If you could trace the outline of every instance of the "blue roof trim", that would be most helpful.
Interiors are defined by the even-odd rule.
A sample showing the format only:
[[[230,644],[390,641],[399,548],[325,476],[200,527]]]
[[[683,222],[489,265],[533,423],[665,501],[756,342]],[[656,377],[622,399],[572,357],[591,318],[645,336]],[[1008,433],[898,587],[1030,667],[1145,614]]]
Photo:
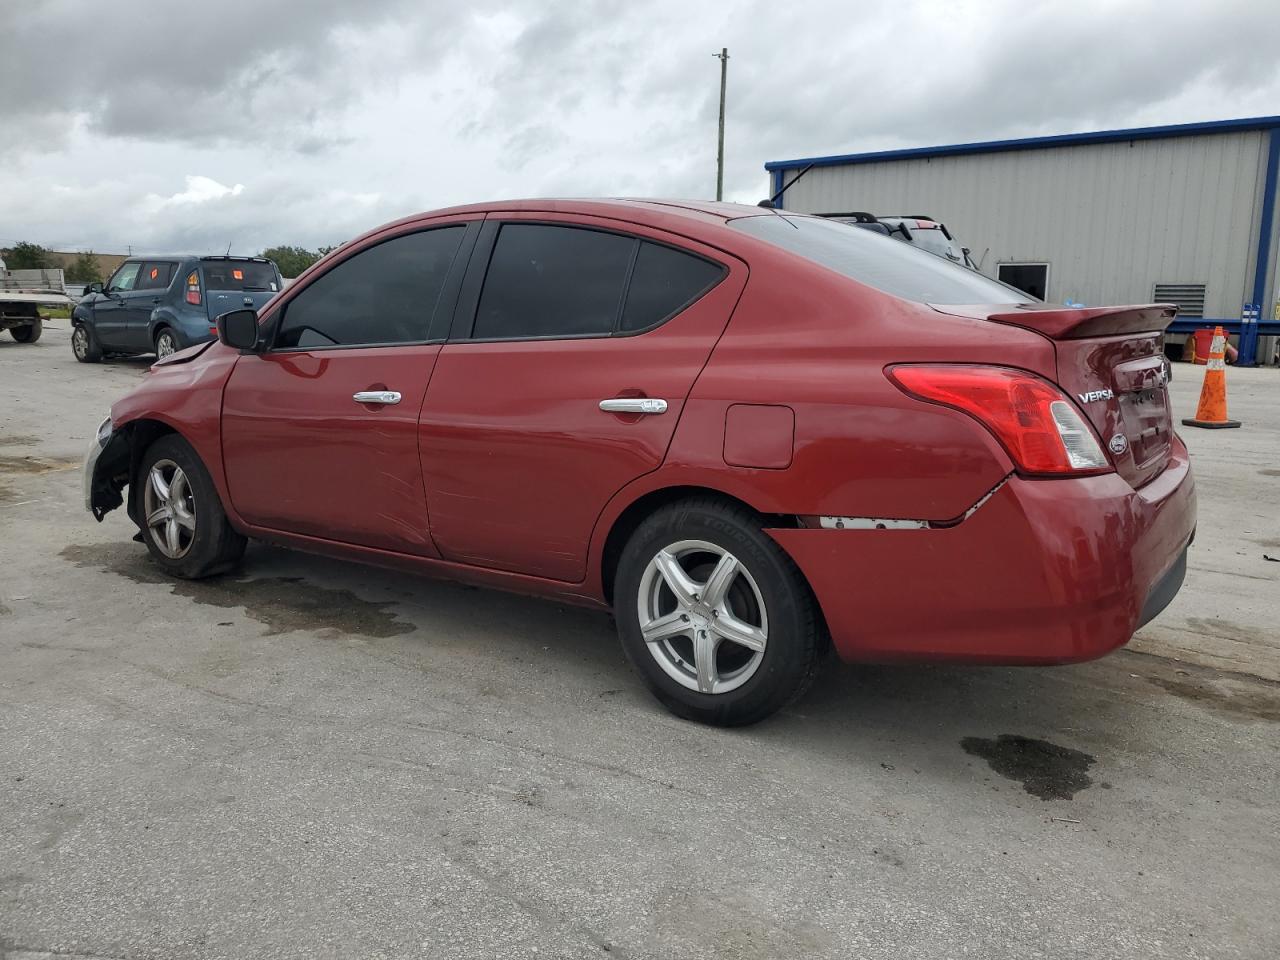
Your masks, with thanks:
[[[1036,149],[1059,146],[1091,144],[1280,128],[1280,115],[1104,131],[891,150],[863,153],[813,157],[766,162],[765,169],[771,171],[799,168],[807,165],[826,166],[868,163],[903,159],[922,158]]]

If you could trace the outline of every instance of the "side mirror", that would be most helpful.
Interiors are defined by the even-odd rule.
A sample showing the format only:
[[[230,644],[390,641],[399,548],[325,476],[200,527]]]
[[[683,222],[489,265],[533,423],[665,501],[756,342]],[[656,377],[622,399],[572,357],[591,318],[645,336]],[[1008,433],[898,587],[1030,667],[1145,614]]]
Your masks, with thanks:
[[[255,351],[259,348],[259,329],[257,312],[252,309],[241,309],[222,314],[215,320],[219,341],[238,350]]]
[[[84,287],[82,295],[87,296],[93,294],[99,294],[103,292],[103,284],[100,282],[93,282]]]

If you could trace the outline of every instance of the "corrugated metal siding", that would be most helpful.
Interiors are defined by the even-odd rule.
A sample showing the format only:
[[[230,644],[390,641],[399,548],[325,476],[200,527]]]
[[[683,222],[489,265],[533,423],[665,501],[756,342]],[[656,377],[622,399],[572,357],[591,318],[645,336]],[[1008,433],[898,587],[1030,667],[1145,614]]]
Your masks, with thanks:
[[[815,168],[784,194],[785,209],[803,212],[864,210],[880,214],[928,214],[944,221],[991,277],[999,262],[1050,262],[1048,299],[1099,303],[1147,302],[1156,283],[1206,283],[1205,316],[1236,317],[1251,292],[1267,137],[1258,131],[1115,143],[1080,145],[981,155],[951,156]]]

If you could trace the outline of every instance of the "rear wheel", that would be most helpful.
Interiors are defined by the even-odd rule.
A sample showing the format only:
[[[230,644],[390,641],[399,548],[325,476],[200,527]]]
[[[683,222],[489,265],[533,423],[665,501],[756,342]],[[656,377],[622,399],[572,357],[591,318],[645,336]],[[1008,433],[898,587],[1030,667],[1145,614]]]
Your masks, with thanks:
[[[158,439],[144,452],[133,486],[135,514],[141,521],[143,540],[156,563],[171,575],[186,579],[196,579],[227,571],[239,561],[247,541],[230,526],[210,475],[192,447],[177,434],[169,434]]]
[[[653,514],[636,530],[620,558],[614,596],[615,615],[626,656],[656,697],[671,711],[687,719],[727,726],[749,724],[765,718],[802,694],[813,680],[823,647],[815,601],[796,565],[762,530],[758,518],[746,509],[711,499],[698,499],[671,505]]]
[[[155,337],[155,352],[158,359],[163,359],[172,354],[178,350],[178,346],[176,338],[172,331],[167,328],[161,328],[157,333]]]
[[[87,327],[83,323],[79,323],[74,326],[72,333],[72,349],[77,360],[85,363],[98,362],[102,356],[102,352],[96,343]]]
[[[40,339],[42,332],[42,320],[38,316],[29,323],[21,326],[11,328],[11,334],[16,341],[23,343],[33,343]]]

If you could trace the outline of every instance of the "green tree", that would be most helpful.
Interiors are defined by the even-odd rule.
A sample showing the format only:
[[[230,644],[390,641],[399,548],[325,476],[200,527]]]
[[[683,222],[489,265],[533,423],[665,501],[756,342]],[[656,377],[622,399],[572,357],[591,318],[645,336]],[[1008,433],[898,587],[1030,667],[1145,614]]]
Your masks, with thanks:
[[[94,282],[99,282],[103,279],[101,269],[95,254],[91,250],[80,253],[65,270],[65,277],[68,282],[86,284]]]
[[[319,259],[322,254],[301,247],[291,246],[277,246],[262,251],[261,256],[273,260],[276,264],[285,278],[295,278],[308,267]]]
[[[34,243],[20,242],[8,251],[4,258],[8,269],[12,270],[23,269],[37,269],[48,268],[53,265],[46,248]]]

